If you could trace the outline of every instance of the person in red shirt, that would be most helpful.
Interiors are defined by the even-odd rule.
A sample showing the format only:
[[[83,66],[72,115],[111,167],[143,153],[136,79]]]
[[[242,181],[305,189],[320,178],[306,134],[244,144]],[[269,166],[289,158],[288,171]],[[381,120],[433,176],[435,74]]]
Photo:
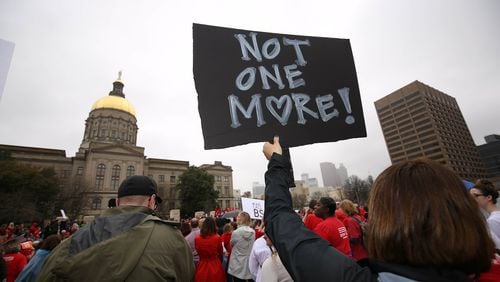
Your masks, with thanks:
[[[6,239],[9,240],[13,238],[15,230],[15,226],[13,222],[10,222],[7,227],[6,229],[7,237]]]
[[[29,230],[31,237],[35,240],[39,239],[40,231],[39,227],[37,222],[33,222]]]
[[[3,261],[4,259],[7,269],[6,282],[14,282],[17,277],[27,263],[27,259],[24,255],[20,253],[21,249],[21,246],[19,242],[15,240],[11,240],[6,242],[3,246],[5,253],[3,256]]]
[[[336,203],[337,208],[335,212],[335,216],[342,222],[347,216],[339,207],[339,204],[341,203]]]
[[[322,238],[327,241],[335,248],[346,255],[351,257],[351,250],[349,240],[349,236],[346,228],[342,222],[335,217],[336,203],[332,198],[328,197],[322,197],[316,205],[315,210],[315,215],[323,219],[323,221],[317,225],[314,231],[317,234]]]
[[[207,217],[201,226],[200,233],[195,239],[195,247],[200,259],[195,272],[195,282],[226,282],[226,277],[222,265],[221,260],[223,253],[221,237],[217,233],[216,223],[214,217]]]
[[[309,209],[308,209],[304,218],[304,223],[307,228],[311,230],[314,230],[317,225],[324,220],[314,214],[314,210],[317,203],[317,201],[313,199],[309,202]]]
[[[261,237],[265,234],[263,230],[262,230],[264,226],[263,222],[260,219],[255,222],[254,231],[255,229],[255,240]]]
[[[357,214],[357,210],[354,204],[349,200],[344,200],[339,204],[340,208],[346,216],[343,221],[343,223],[346,227],[349,235],[350,243],[352,254],[353,259],[357,261],[360,266],[367,266],[368,264],[367,252],[363,244],[363,235],[360,223],[366,219]]]

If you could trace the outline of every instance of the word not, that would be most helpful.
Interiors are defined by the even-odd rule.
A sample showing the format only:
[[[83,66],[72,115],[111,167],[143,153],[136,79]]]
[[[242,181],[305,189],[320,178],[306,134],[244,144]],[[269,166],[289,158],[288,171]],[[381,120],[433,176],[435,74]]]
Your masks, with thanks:
[[[249,54],[250,52],[257,62],[262,62],[264,58],[268,60],[274,59],[281,53],[281,46],[277,38],[273,38],[266,40],[259,49],[257,40],[257,33],[251,31],[250,36],[252,40],[252,45],[246,39],[246,35],[242,34],[234,34],[240,45],[242,55],[241,59],[244,61],[251,61]],[[295,64],[285,65],[283,69],[285,76],[288,81],[289,88],[292,89],[305,85],[305,80],[301,78],[294,80],[303,73],[297,70],[298,66],[305,66],[307,62],[304,57],[300,46],[305,45],[310,46],[309,40],[300,40],[283,37],[283,46],[293,46],[296,57]],[[277,63],[272,65],[274,75],[263,66],[258,66],[258,71],[260,75],[262,83],[262,89],[268,90],[271,89],[269,83],[269,78],[277,84],[279,89],[285,88]],[[254,85],[257,72],[257,68],[253,67],[247,67],[238,74],[235,82],[238,89],[244,91],[248,90]]]
[[[306,105],[311,99],[308,94],[298,93],[292,93],[289,95],[282,95],[279,99],[273,96],[269,96],[265,98],[265,105],[267,109],[280,123],[283,126],[287,125],[292,111],[293,104],[298,116],[297,124],[305,125],[307,121],[304,115],[306,113],[315,119],[321,119],[324,123],[335,117],[339,117],[339,111],[334,106],[333,95],[329,94],[315,97],[315,101],[317,112],[310,109]],[[251,96],[251,100],[247,108],[244,107],[237,96],[233,94],[228,96],[230,114],[231,118],[231,128],[237,128],[241,126],[238,115],[238,111],[241,112],[246,119],[251,119],[254,112],[255,112],[258,128],[267,123],[264,119],[264,113],[261,100],[262,95],[257,93]],[[337,89],[340,96],[348,113],[351,113],[351,108],[349,100],[349,88]],[[355,122],[355,118],[350,115],[345,120],[346,124],[351,124]],[[278,110],[281,110],[281,114],[275,109],[274,104]]]

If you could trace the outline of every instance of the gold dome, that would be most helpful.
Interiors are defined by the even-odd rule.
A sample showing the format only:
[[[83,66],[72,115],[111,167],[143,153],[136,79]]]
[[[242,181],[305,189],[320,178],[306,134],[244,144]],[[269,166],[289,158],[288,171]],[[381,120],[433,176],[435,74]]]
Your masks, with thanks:
[[[104,108],[111,109],[115,109],[123,111],[129,113],[135,117],[136,115],[135,110],[131,103],[123,97],[111,95],[110,95],[103,97],[96,101],[92,107],[92,110]]]

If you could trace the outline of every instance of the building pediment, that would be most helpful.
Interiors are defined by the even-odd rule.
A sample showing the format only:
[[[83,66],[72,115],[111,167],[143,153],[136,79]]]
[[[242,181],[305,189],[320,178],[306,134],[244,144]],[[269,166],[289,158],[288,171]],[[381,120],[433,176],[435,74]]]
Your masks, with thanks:
[[[120,144],[92,144],[90,147],[90,151],[93,153],[113,154],[118,155],[126,155],[131,156],[129,155],[140,157],[144,157],[144,148],[135,146],[134,147]]]

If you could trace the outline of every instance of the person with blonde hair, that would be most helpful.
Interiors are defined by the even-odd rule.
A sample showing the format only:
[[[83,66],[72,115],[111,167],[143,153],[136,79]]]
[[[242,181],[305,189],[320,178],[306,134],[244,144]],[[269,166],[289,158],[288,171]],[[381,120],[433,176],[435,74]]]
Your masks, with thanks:
[[[474,277],[490,268],[495,247],[489,236],[486,224],[460,178],[448,168],[432,160],[422,159],[397,163],[384,170],[377,178],[372,188],[369,202],[370,222],[367,245],[370,262],[370,267],[362,267],[335,249],[330,247],[328,243],[305,227],[300,218],[294,212],[287,180],[289,176],[290,161],[284,156],[277,136],[272,144],[266,141],[262,151],[269,162],[265,178],[266,184],[265,201],[266,233],[274,244],[284,265],[294,281],[465,281],[472,281]]]
[[[232,232],[230,243],[231,245],[231,254],[229,260],[228,272],[233,278],[233,282],[246,281],[253,279],[249,267],[249,258],[252,247],[255,240],[255,230],[249,226],[251,222],[250,215],[246,212],[240,212],[237,217],[238,228]]]
[[[364,245],[363,232],[361,225],[364,224],[364,219],[358,213],[358,209],[352,201],[348,200],[344,200],[340,202],[339,206],[343,213],[347,215],[344,219],[343,223],[347,229],[348,233],[352,256],[353,259],[358,262],[359,265],[364,266],[368,265],[367,252]]]

